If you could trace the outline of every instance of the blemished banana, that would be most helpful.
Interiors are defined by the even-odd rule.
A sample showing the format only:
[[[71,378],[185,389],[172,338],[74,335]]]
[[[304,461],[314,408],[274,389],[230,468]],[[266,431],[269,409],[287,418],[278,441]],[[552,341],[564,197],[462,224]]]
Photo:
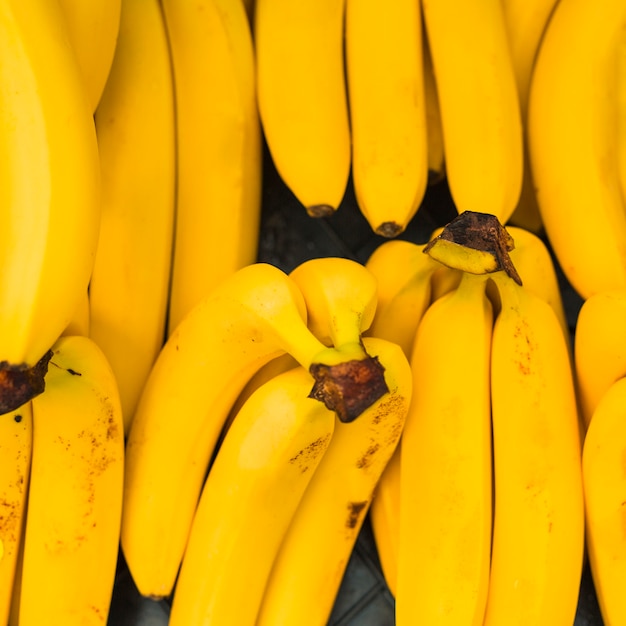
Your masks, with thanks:
[[[103,92],[112,63],[118,39],[121,12],[123,4],[122,0],[90,0],[86,2],[79,0],[59,0],[67,23],[70,42],[77,58],[84,86],[92,111],[95,111]]]
[[[495,493],[491,569],[484,626],[511,624],[544,626],[571,625],[575,620],[584,552],[584,513],[579,422],[570,355],[555,310],[546,302],[502,273],[492,275],[499,288],[501,307],[494,324],[491,359],[491,391]]]
[[[33,432],[31,403],[29,402],[15,410],[0,416],[0,624],[7,624],[9,616],[19,553],[23,537],[32,450],[32,440]]]
[[[443,133],[439,98],[430,49],[428,44],[427,37],[423,34],[423,67],[427,141],[428,177],[428,184],[432,185],[441,182],[445,177],[445,155]]]
[[[529,89],[535,60],[542,38],[557,0],[502,0],[509,44],[516,79],[524,137],[524,166],[522,186],[518,203],[508,222],[536,233],[541,232],[543,227],[535,190],[531,174],[526,133],[526,127]]]
[[[46,390],[32,401],[33,419],[33,445],[20,593],[19,626],[38,626],[45,624],[81,625],[88,623],[106,623],[111,602],[118,555],[123,488],[124,456],[123,420],[116,380],[103,352],[91,339],[83,336],[66,336],[56,342],[46,378]]]
[[[479,4],[453,0],[422,0],[424,21],[432,58],[441,113],[447,177],[452,197],[459,213],[468,210],[495,214],[503,224],[507,222],[517,203],[521,187],[523,168],[523,144],[521,118],[514,71],[509,48],[501,0],[481,0]]]
[[[260,217],[262,161],[261,150],[261,132],[257,108],[254,54],[250,25],[242,2],[229,0],[163,0],[162,4],[171,50],[174,74],[176,119],[177,181],[175,238],[169,309],[168,330],[169,335],[188,311],[228,275],[256,260]]]
[[[413,375],[413,395],[402,437],[396,606],[396,622],[399,626],[417,624],[455,624],[482,625],[488,589],[492,522],[492,466],[490,395],[490,357],[493,316],[493,308],[485,290],[487,277],[464,274],[458,287],[431,304],[420,321],[410,361]]]
[[[103,350],[116,376],[127,434],[144,382],[164,341],[174,232],[175,192],[175,144],[173,79],[167,36],[159,0],[123,0],[119,38],[110,74],[95,116],[102,176],[102,214],[98,246],[89,289],[90,335]]]
[[[351,553],[371,502],[376,485],[396,446],[402,431],[412,392],[411,372],[408,360],[398,345],[378,338],[366,337],[362,340],[368,352],[378,358],[385,369],[385,378],[390,391],[349,424],[337,421],[330,444],[315,471],[292,519],[274,563],[255,626],[269,626],[297,624],[303,626],[324,626],[328,620]]]
[[[308,484],[329,445],[335,425],[335,415],[322,404],[307,396],[311,385],[311,375],[299,366],[272,378],[254,391],[236,415],[209,471],[194,518],[176,586],[169,622],[170,626],[196,624],[219,624],[223,626],[253,626],[272,565],[284,535]],[[245,588],[245,602],[240,596]]]
[[[339,207],[347,188],[351,162],[351,144],[344,63],[344,22],[345,0],[256,0],[254,19],[258,107],[268,148],[281,179],[311,216],[321,217],[330,215]]]
[[[68,45],[65,20],[58,3],[41,0],[6,0],[0,19],[0,84],[5,86],[0,92],[0,207],[0,324],[3,336],[0,352],[0,382],[5,383],[23,375],[43,358],[68,324],[87,288],[96,247],[100,213],[98,152],[92,114],[85,95],[74,53]],[[34,392],[13,396],[0,384],[0,414],[24,404]]]
[[[326,346],[306,327],[306,305],[297,284],[284,272],[271,264],[258,263],[242,268],[228,278],[189,313],[166,342],[153,366],[143,391],[129,432],[126,449],[125,493],[121,543],[129,568],[139,592],[145,596],[164,597],[172,591],[207,468],[231,406],[252,375],[273,358],[287,352],[315,376],[315,366],[326,365],[326,378],[311,385],[324,402],[328,398],[338,401],[337,411],[341,413],[342,386],[333,382],[332,366],[345,364],[350,356]]]
[[[584,487],[587,552],[595,590],[604,623],[608,625],[626,623],[626,603],[623,592],[623,584],[626,574],[626,542],[624,534],[624,494],[626,490],[626,482],[623,466],[626,447],[626,378],[620,378],[606,390],[596,407],[584,441],[582,459],[583,483]]]
[[[574,358],[577,388],[581,414],[586,429],[589,425],[595,410],[602,397],[612,384],[626,375],[626,328],[624,324],[626,317],[626,289],[599,292],[584,301],[578,313],[574,335]]]
[[[424,80],[421,3],[414,0],[401,0],[387,5],[383,11],[377,0],[346,0],[345,34],[346,66],[352,147],[352,178],[358,207],[375,233],[387,237],[394,237],[402,233],[419,208],[426,190],[429,169]]]
[[[528,118],[529,154],[542,220],[553,250],[569,282],[584,300],[601,290],[626,287],[626,214],[618,177],[617,139],[618,101],[617,95],[619,43],[626,25],[626,5],[618,0],[611,0],[601,4],[577,0],[561,0],[555,7],[538,52],[530,88]],[[570,46],[573,39],[577,41],[576,47]]]

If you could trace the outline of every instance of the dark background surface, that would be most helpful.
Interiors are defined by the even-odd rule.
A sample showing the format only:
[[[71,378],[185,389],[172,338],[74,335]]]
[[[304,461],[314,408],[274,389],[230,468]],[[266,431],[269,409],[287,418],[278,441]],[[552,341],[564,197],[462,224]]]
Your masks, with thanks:
[[[271,263],[288,272],[302,262],[315,257],[338,256],[352,259],[363,263],[385,239],[374,234],[359,211],[350,183],[342,204],[333,216],[326,218],[311,218],[281,181],[266,151],[264,162],[263,208],[259,246],[258,260]],[[361,532],[350,561],[328,626],[394,626],[394,602],[382,575],[368,517]],[[122,559],[120,559],[109,626],[166,626],[169,607],[167,601],[157,602],[140,598]],[[429,186],[421,208],[400,238],[419,243],[425,243],[434,229],[445,224],[457,215],[445,181]],[[582,579],[578,610],[574,626],[603,626],[589,571],[585,568]],[[573,331],[581,303],[580,299],[564,278],[557,265],[564,303],[570,327]]]

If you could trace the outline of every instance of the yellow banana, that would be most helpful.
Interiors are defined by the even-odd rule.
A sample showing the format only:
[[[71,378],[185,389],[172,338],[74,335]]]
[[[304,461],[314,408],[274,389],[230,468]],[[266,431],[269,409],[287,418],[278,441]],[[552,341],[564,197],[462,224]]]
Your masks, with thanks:
[[[254,53],[249,22],[242,2],[229,0],[163,0],[162,4],[172,54],[176,106],[177,182],[175,239],[168,326],[170,334],[188,311],[221,280],[238,269],[256,260],[261,201],[261,134],[256,101]]]
[[[626,481],[623,468],[626,443],[626,378],[620,378],[607,389],[596,407],[584,441],[582,463],[585,501],[587,552],[595,589],[604,623],[608,625],[626,623],[626,603],[623,592],[623,584],[626,574],[626,543],[624,533],[624,494],[626,490]]]
[[[626,375],[626,327],[624,323],[626,316],[626,289],[599,292],[583,302],[578,314],[574,335],[574,356],[576,379],[580,408],[585,428],[589,426],[593,415],[602,397],[613,383]]]
[[[570,284],[585,299],[598,291],[626,287],[626,213],[621,195],[617,166],[617,85],[619,40],[626,26],[626,5],[619,0],[611,0],[601,4],[578,0],[561,0],[556,6],[545,33],[536,60],[529,96],[528,125],[529,154],[542,220],[553,250]],[[574,38],[577,46],[570,45]]]
[[[426,190],[428,174],[428,150],[424,80],[421,3],[414,0],[400,0],[382,7],[376,0],[346,0],[345,36],[347,80],[352,142],[352,177],[358,206],[375,233],[387,237],[394,237],[403,232],[419,208]]]
[[[92,115],[84,91],[74,53],[68,46],[65,20],[58,3],[41,0],[6,0],[0,19],[0,82],[4,87],[0,92],[0,220],[0,325],[3,335],[0,353],[0,380],[4,383],[23,376],[40,361],[67,326],[87,288],[96,247],[100,213],[98,153]],[[0,384],[0,414],[23,405],[35,391],[11,397]]]
[[[77,306],[73,316],[61,334],[66,336],[71,335],[78,335],[89,336],[90,324],[90,318],[89,291],[85,290],[81,299]]]
[[[458,287],[434,302],[426,311],[419,325],[411,358],[414,391],[402,438],[396,610],[396,622],[399,626],[414,624],[455,624],[482,625],[488,589],[492,520],[492,468],[490,394],[490,355],[493,315],[492,305],[485,292],[486,276],[464,275]]]
[[[529,87],[535,60],[542,38],[557,0],[502,0],[505,21],[517,86],[524,137],[524,166],[522,186],[519,201],[509,221],[534,233],[542,232],[541,215],[531,174],[526,132]]]
[[[9,617],[19,553],[22,544],[31,461],[33,428],[32,423],[32,409],[30,402],[0,417],[0,624],[7,624]]]
[[[100,234],[89,291],[91,327],[90,334],[106,355],[118,381],[126,432],[129,428],[143,384],[164,340],[172,253],[175,201],[175,144],[173,83],[168,43],[159,0],[123,0],[119,39],[109,78],[95,116],[101,163],[103,204]]]
[[[306,308],[303,296],[293,280],[281,270],[269,264],[259,263],[244,267],[227,279],[187,315],[164,345],[151,371],[139,401],[126,446],[126,478],[121,543],[131,573],[140,594],[162,598],[171,592],[182,557],[204,477],[217,441],[233,402],[253,374],[272,358],[287,352],[314,375],[316,366],[326,365],[328,374],[333,365],[345,363],[350,356],[326,346],[306,327]],[[319,399],[326,401],[325,392],[338,402],[337,411],[342,412],[341,400],[343,391],[339,381],[334,387],[331,374],[325,381],[329,387],[316,383]]]
[[[123,4],[122,0],[90,0],[86,3],[82,0],[59,0],[67,22],[70,42],[76,54],[84,86],[92,111],[95,111],[101,97],[112,64],[118,38],[121,12]]]
[[[503,224],[508,220],[517,203],[522,181],[523,159],[522,127],[514,72],[508,42],[501,0],[481,0],[479,4],[453,0],[423,0],[424,22],[431,52],[441,111],[447,176],[452,197],[459,213],[468,210],[494,214]]]
[[[520,624],[541,626],[572,625],[576,614],[584,547],[584,519],[580,440],[576,398],[568,347],[553,308],[543,300],[502,273],[492,275],[499,288],[501,307],[495,321],[492,340],[491,385],[495,496],[491,567],[486,613],[484,625]]]
[[[46,390],[33,400],[33,446],[20,595],[19,626],[38,626],[45,624],[81,625],[88,623],[106,623],[112,596],[118,553],[123,488],[124,456],[123,422],[116,380],[104,354],[91,339],[81,336],[61,337],[55,345],[46,379]]]
[[[398,345],[378,338],[366,337],[362,340],[368,352],[378,358],[384,367],[389,392],[350,423],[337,422],[331,441],[312,478],[292,519],[273,566],[255,626],[273,626],[280,624],[307,626],[324,626],[327,622],[353,547],[371,502],[376,485],[398,442],[411,396],[411,373],[408,361]]]
[[[348,182],[351,160],[351,145],[343,53],[345,0],[256,0],[254,24],[258,99],[259,111],[269,151],[279,174],[286,185],[311,216],[321,217],[332,214],[342,201]]]
[[[423,35],[423,60],[424,92],[426,119],[426,128],[428,171],[428,184],[432,185],[440,182],[446,177],[445,164],[445,155],[440,103],[429,44],[425,35]]]
[[[204,486],[194,518],[176,586],[169,622],[170,626],[208,623],[237,626],[253,626],[270,571],[283,537],[306,488],[330,442],[335,423],[334,414],[308,395],[311,384],[310,374],[299,366],[268,380],[253,393],[237,414],[217,454]],[[245,588],[245,602],[240,596]]]
[[[619,41],[618,78],[617,92],[618,104],[617,138],[618,177],[621,191],[622,201],[626,203],[626,36],[622,36]]]

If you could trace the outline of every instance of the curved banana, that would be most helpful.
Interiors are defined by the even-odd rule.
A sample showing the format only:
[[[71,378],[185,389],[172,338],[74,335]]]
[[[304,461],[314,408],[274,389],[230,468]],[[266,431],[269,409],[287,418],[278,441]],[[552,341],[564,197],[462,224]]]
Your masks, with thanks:
[[[424,80],[421,3],[414,0],[402,0],[389,4],[383,9],[377,0],[346,0],[345,34],[346,66],[352,147],[352,178],[358,206],[375,233],[387,237],[394,237],[402,233],[419,208],[426,190],[429,169]]]
[[[19,555],[23,540],[23,532],[26,515],[26,508],[32,450],[33,427],[32,422],[32,409],[30,402],[0,417],[0,624],[7,624],[9,617]]]
[[[620,378],[608,388],[595,408],[584,442],[582,457],[582,467],[585,499],[587,552],[595,589],[604,624],[626,624],[626,603],[623,592],[623,582],[626,576],[626,543],[624,535],[624,496],[626,485],[623,464],[626,445],[626,378]]]
[[[524,137],[524,153],[523,178],[519,201],[508,222],[536,233],[542,232],[543,225],[531,173],[526,131],[527,126],[528,95],[535,60],[541,41],[557,0],[502,0],[505,21],[517,86]]]
[[[584,514],[579,423],[569,351],[554,309],[539,297],[501,273],[492,276],[498,285],[502,306],[495,321],[492,340],[491,385],[495,491],[491,570],[484,626],[493,626],[512,623],[550,626],[572,624],[576,615],[584,548]]]
[[[254,23],[258,102],[260,116],[269,151],[280,177],[311,216],[320,217],[332,214],[342,201],[347,187],[351,162],[351,143],[344,66],[344,22],[345,0],[256,0]]]
[[[272,358],[287,352],[315,376],[315,366],[326,365],[327,375],[335,364],[345,364],[351,356],[328,347],[316,338],[306,326],[306,305],[296,283],[280,269],[268,264],[258,263],[243,268],[227,279],[188,314],[164,345],[151,371],[141,396],[127,439],[124,511],[122,523],[121,544],[129,568],[139,592],[146,596],[163,597],[169,595],[173,587],[207,468],[228,414],[239,393],[254,373]],[[343,387],[329,375],[316,398],[326,402],[324,392],[339,403],[337,411],[342,412]]]
[[[626,327],[624,323],[626,316],[626,289],[599,292],[583,302],[578,314],[574,335],[574,359],[577,388],[581,412],[585,428],[589,426],[593,415],[602,397],[612,384],[626,375]]]
[[[598,291],[626,287],[626,213],[621,195],[617,166],[617,77],[619,40],[626,26],[626,5],[619,0],[613,0],[600,4],[577,0],[562,0],[557,4],[542,41],[534,68],[529,99],[528,135],[531,164],[542,220],[553,250],[570,284],[584,300]],[[575,37],[576,47],[570,44]]]
[[[492,468],[490,393],[490,361],[493,309],[485,291],[486,277],[464,274],[458,287],[434,302],[427,310],[420,321],[410,362],[413,374],[413,396],[402,437],[396,612],[396,623],[400,626],[422,623],[482,625],[488,589],[492,520]]]
[[[173,242],[175,199],[175,141],[173,81],[167,37],[159,0],[123,0],[119,38],[109,78],[95,115],[101,165],[103,202],[99,240],[89,291],[91,336],[104,352],[116,376],[127,433],[140,393],[152,365],[162,345],[165,332]]]
[[[496,215],[503,224],[507,222],[517,203],[521,188],[523,164],[523,143],[521,119],[513,65],[510,54],[501,0],[482,0],[478,3],[469,3],[457,0],[422,0],[425,27],[431,52],[441,112],[447,177],[452,197],[459,213],[467,210],[478,211]]]
[[[277,555],[256,622],[256,626],[274,626],[278,624],[297,624],[301,626],[324,626],[327,622],[352,550],[373,496],[376,485],[399,440],[411,397],[411,372],[407,359],[399,346],[378,338],[366,337],[362,340],[368,352],[378,358],[384,367],[389,392],[350,423],[337,422],[330,444],[315,471],[295,513]]]
[[[237,626],[253,625],[271,568],[284,535],[309,482],[330,443],[335,424],[334,414],[308,395],[311,383],[310,374],[300,366],[273,377],[254,391],[237,414],[218,452],[206,479],[194,518],[176,586],[169,622],[170,626],[208,623]],[[245,588],[245,602],[240,598]]]
[[[169,310],[168,331],[169,335],[188,311],[228,275],[256,260],[260,218],[262,161],[261,150],[261,132],[257,109],[254,54],[250,25],[242,2],[229,0],[202,0],[198,2],[163,0],[162,4],[171,50],[174,75],[176,118],[177,181],[175,239]]]
[[[0,381],[5,383],[35,367],[68,325],[87,289],[97,242],[100,210],[98,152],[91,110],[87,101],[74,54],[68,46],[65,20],[58,3],[41,0],[6,0],[0,20],[0,83],[6,87],[0,91],[0,206],[0,325],[3,335],[0,351]],[[0,414],[21,406],[38,390],[13,396],[0,383]]]
[[[81,336],[61,337],[54,346],[46,381],[46,390],[33,400],[33,446],[21,583],[19,615],[19,626],[34,626],[49,623],[73,625],[106,621],[110,606],[117,563],[122,502],[124,463],[123,421],[116,380],[104,354],[91,339]]]
[[[113,60],[119,35],[120,16],[124,3],[120,0],[91,0],[87,2],[80,0],[59,0],[67,22],[70,42],[76,54],[84,86],[92,111],[96,110],[107,80]]]

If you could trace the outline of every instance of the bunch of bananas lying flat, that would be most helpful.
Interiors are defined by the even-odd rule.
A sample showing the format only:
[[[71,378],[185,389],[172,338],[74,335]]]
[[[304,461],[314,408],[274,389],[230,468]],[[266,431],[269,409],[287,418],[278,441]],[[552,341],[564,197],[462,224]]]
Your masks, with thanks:
[[[626,381],[626,3],[583,0],[394,0],[383,8],[372,0],[0,0],[0,626],[105,624],[108,620],[120,549],[140,595],[171,600],[171,626],[325,626],[358,535],[369,513],[385,578],[396,600],[396,624],[573,624],[586,554],[605,623],[625,625]],[[312,218],[325,219],[339,209],[351,177],[358,208],[381,243],[364,263],[337,257],[310,259],[289,272],[258,260],[264,139],[281,179]],[[422,205],[430,184],[445,178],[458,216],[421,243],[398,239]],[[555,261],[583,302],[575,325],[566,318]]]

